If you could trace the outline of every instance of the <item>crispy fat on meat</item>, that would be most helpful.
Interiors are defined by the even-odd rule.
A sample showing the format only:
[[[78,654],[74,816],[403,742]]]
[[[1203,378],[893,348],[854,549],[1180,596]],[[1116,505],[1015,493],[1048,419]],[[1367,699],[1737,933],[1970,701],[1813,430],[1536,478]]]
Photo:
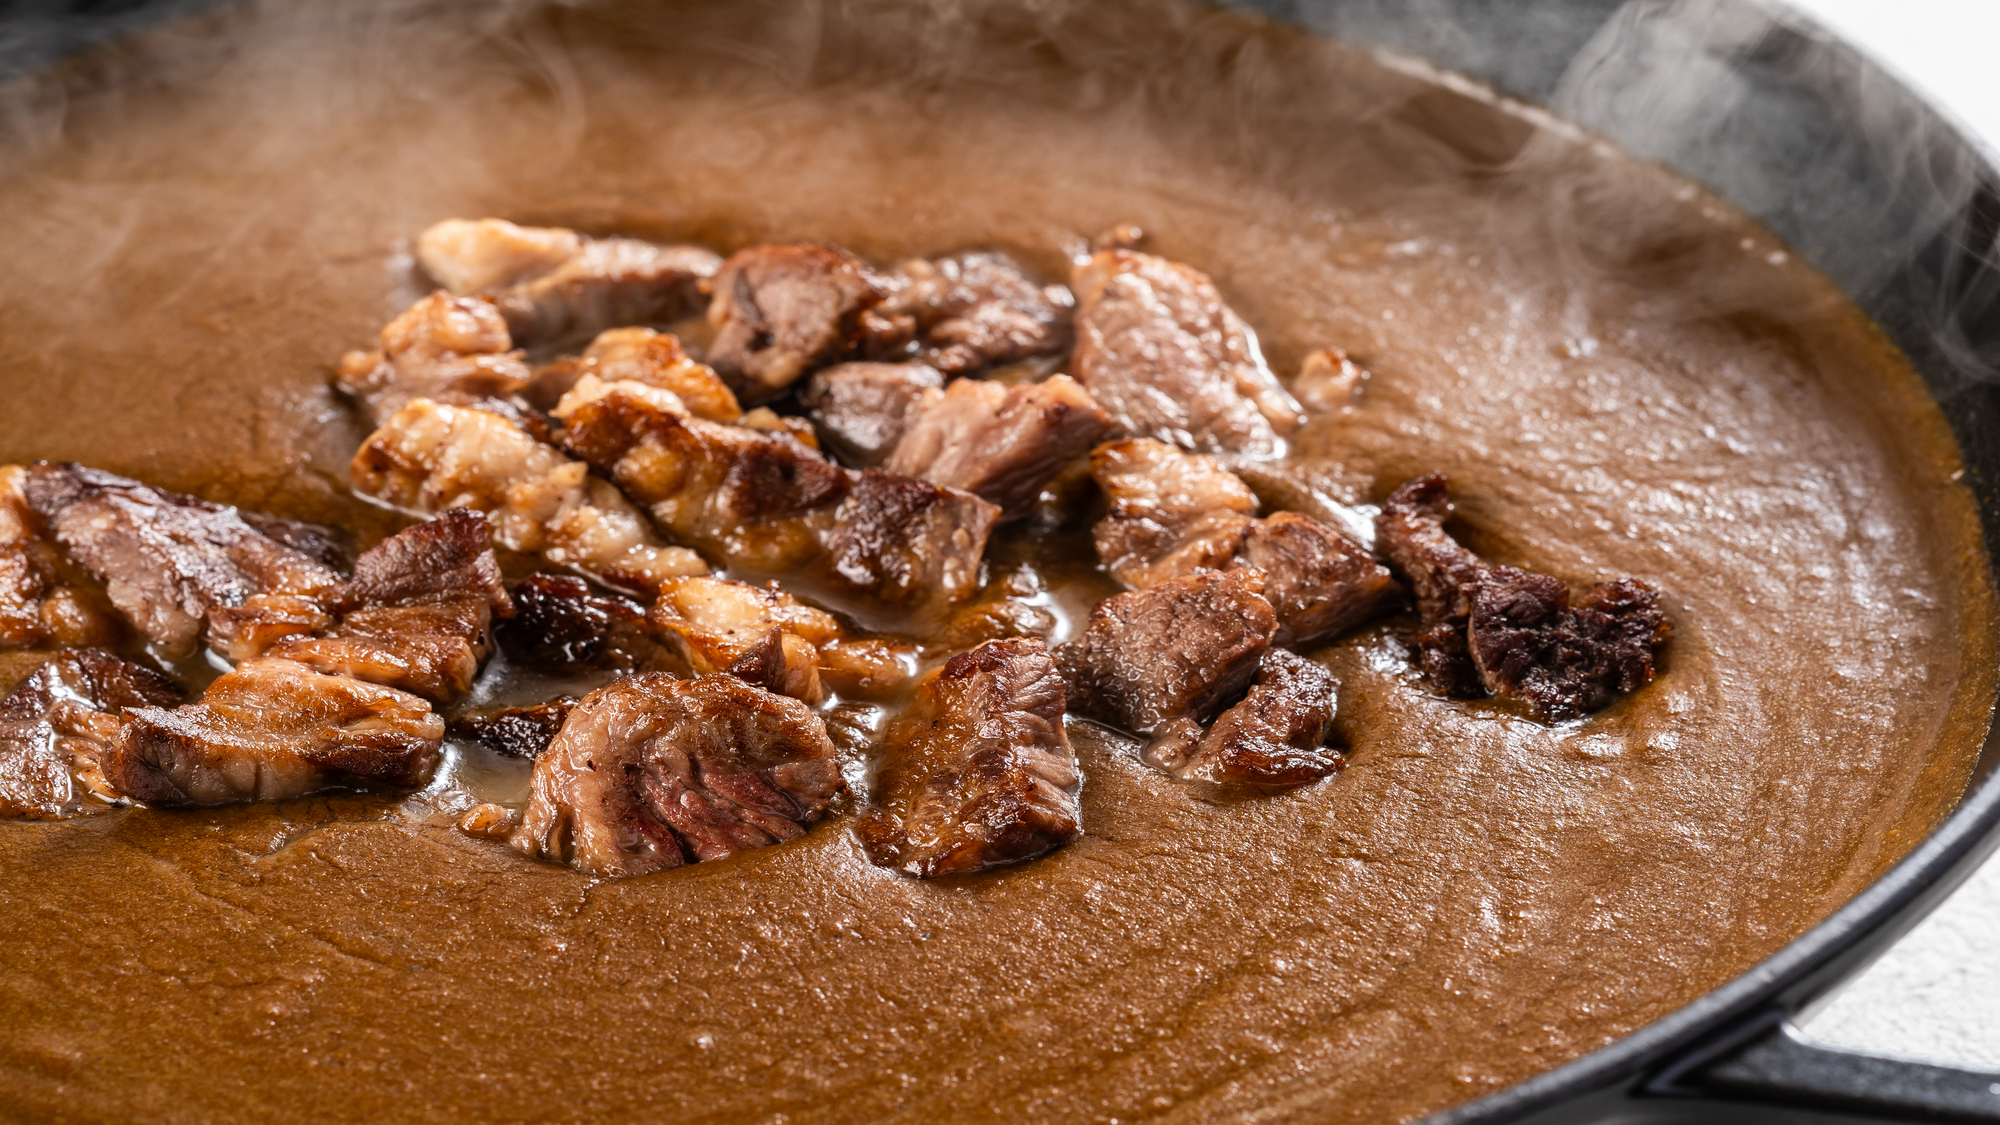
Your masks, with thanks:
[[[1306,784],[1340,771],[1345,760],[1328,745],[1336,706],[1337,680],[1320,665],[1282,649],[1272,648],[1263,654],[1256,683],[1245,697],[1222,714],[1205,733],[1191,717],[1173,721],[1143,754],[1150,763],[1181,779],[1213,785],[1281,789]]]
[[[1008,256],[994,252],[971,252],[934,259],[915,259],[903,263],[882,280],[889,295],[865,316],[869,331],[865,349],[875,354],[908,353],[943,372],[956,376],[1031,358],[1062,355],[1070,348],[1073,299],[1064,286],[1035,284]]]
[[[737,252],[725,261],[712,279],[708,319],[715,333],[706,358],[747,406],[776,399],[810,370],[839,359],[853,348],[861,328],[862,312],[882,300],[883,285],[860,261],[830,248],[809,245],[757,245]]]
[[[448,219],[429,227],[418,239],[417,256],[425,271],[456,294],[490,296],[514,337],[525,343],[541,343],[635,323],[672,321],[699,312],[703,306],[702,283],[718,269],[720,257],[699,246],[662,246],[632,238],[591,238],[569,229],[522,227],[499,219]]]
[[[445,725],[424,700],[404,692],[344,676],[322,674],[292,660],[270,657],[245,662],[212,683],[199,702],[175,708],[141,707],[133,710],[105,756],[104,775],[117,790],[153,805],[206,805],[285,799],[334,787],[400,791],[422,786],[437,767]]]
[[[1167,259],[1123,249],[1102,250],[1078,266],[1070,283],[1077,300],[1075,349],[1070,369],[1093,397],[1131,435],[1156,438],[1192,451],[1276,458],[1284,453],[1284,440],[1302,420],[1303,412],[1265,367],[1243,322],[1225,305],[1208,276]]]
[[[1378,541],[1417,593],[1421,624],[1418,640],[1421,664],[1441,693],[1461,699],[1487,694],[1522,699],[1534,715],[1550,722],[1570,719],[1606,705],[1615,695],[1637,690],[1654,679],[1656,650],[1671,631],[1653,586],[1629,578],[1598,584],[1573,606],[1567,584],[1556,578],[1512,567],[1487,564],[1454,540],[1443,525],[1451,512],[1447,482],[1441,474],[1429,474],[1402,484],[1387,500],[1378,519]]]
[[[549,746],[536,760],[529,805],[512,843],[525,853],[605,878],[645,874],[799,838],[842,787],[833,745],[821,720],[802,702],[769,692],[729,675],[708,675],[689,682],[651,672],[623,679],[592,693],[574,708]]]
[[[912,650],[908,645],[848,636],[834,615],[801,603],[772,584],[764,586],[710,577],[691,577],[664,582],[648,620],[659,633],[673,642],[696,673],[730,672],[773,691],[816,703],[828,688],[850,696],[871,697],[891,693],[907,681]]]
[[[532,405],[543,410],[553,409],[583,375],[592,375],[604,381],[634,381],[673,393],[693,416],[719,422],[740,422],[744,413],[730,389],[712,369],[689,358],[676,336],[644,327],[624,327],[602,331],[579,356],[568,357],[539,369],[524,395]]]
[[[343,584],[344,576],[320,559],[289,546],[264,531],[281,523],[268,516],[251,519],[237,509],[154,488],[115,475],[71,463],[38,462],[27,467],[21,491],[71,557],[104,583],[109,599],[153,643],[176,657],[191,654],[206,629],[221,649],[231,647],[239,610],[256,617],[261,599],[294,600],[307,607]],[[314,617],[296,632],[325,623]]]
[[[851,362],[822,369],[813,374],[802,393],[802,402],[811,412],[824,443],[847,464],[864,467],[880,466],[894,451],[913,419],[920,413],[924,405],[940,396],[945,380],[938,370],[922,363]]]
[[[351,352],[342,357],[336,374],[339,385],[365,407],[378,426],[413,399],[422,398],[458,406],[489,405],[507,412],[513,399],[526,387],[532,375],[516,351],[505,320],[491,301],[478,297],[454,296],[441,290],[418,301],[382,329],[378,351]]]
[[[1146,735],[1158,735],[1170,721],[1186,717],[1204,721],[1249,685],[1277,628],[1276,615],[1262,593],[1266,581],[1260,571],[1240,569],[1202,572],[1108,598],[1094,607],[1082,635],[1054,650],[1074,711]]]
[[[111,645],[126,635],[124,627],[100,584],[69,559],[50,534],[42,516],[33,510],[22,490],[28,471],[21,465],[0,466],[0,648],[23,648],[47,645],[79,647]]]
[[[104,781],[102,759],[105,749],[116,737],[124,709],[146,706],[176,706],[185,696],[180,685],[157,671],[95,649],[73,649],[55,654],[0,700],[0,816],[53,820],[108,808],[124,795]]]
[[[402,409],[365,441],[349,466],[355,492],[426,517],[460,506],[487,513],[496,543],[511,550],[536,554],[557,565],[572,568],[619,589],[648,594],[663,578],[706,572],[707,566],[694,551],[664,544],[647,520],[611,483],[591,477],[587,465],[540,441],[498,414],[417,399]]]
[[[486,516],[472,509],[456,508],[388,538],[357,558],[353,581],[341,592],[339,623],[317,637],[287,640],[271,652],[323,672],[341,674],[411,692],[442,705],[468,692],[491,648],[490,627],[495,616],[513,612],[491,544]]]
[[[1081,834],[1080,773],[1064,729],[1065,686],[1047,649],[1039,639],[992,641],[954,657],[918,686],[915,702],[885,733],[885,757],[875,782],[876,805],[856,830],[872,863],[923,878],[968,874],[1035,858],[1068,843]]]
[[[1114,427],[1111,417],[1070,377],[1058,374],[1042,382],[1009,386],[983,380],[960,379],[920,406],[884,466],[888,471],[967,491],[999,506],[1004,517],[1024,515],[1041,494],[1043,488],[1061,469],[1085,453]]]

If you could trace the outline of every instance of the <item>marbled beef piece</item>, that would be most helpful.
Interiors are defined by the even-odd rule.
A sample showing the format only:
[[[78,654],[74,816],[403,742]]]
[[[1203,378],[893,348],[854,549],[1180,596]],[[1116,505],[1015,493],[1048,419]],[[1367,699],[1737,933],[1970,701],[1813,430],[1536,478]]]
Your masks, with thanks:
[[[1241,550],[1258,507],[1257,498],[1245,484],[1212,456],[1187,454],[1166,443],[1143,437],[1104,443],[1091,453],[1091,474],[1112,501],[1108,513],[1092,530],[1100,560],[1120,583],[1136,590],[1204,568],[1220,569],[1229,565]]]
[[[1446,479],[1431,473],[1402,484],[1384,504],[1377,535],[1387,554],[1416,589],[1422,622],[1418,640],[1422,664],[1440,692],[1460,699],[1489,694],[1522,699],[1535,716],[1547,721],[1564,721],[1606,705],[1616,694],[1634,691],[1654,679],[1656,650],[1671,631],[1653,586],[1630,578],[1597,584],[1573,607],[1566,582],[1519,568],[1487,564],[1458,544],[1443,527],[1451,511]]]
[[[525,343],[543,343],[635,323],[672,321],[700,312],[704,303],[702,285],[720,266],[720,256],[697,246],[662,246],[632,238],[591,238],[563,228],[526,228],[501,220],[448,219],[431,226],[418,238],[417,257],[427,273],[458,295],[480,294],[492,298],[514,337]]]
[[[159,672],[94,649],[74,649],[55,654],[0,700],[0,816],[36,819],[56,819],[103,809],[124,796],[103,779],[102,755],[116,737],[123,711],[132,707],[177,705],[185,696],[179,684]]]
[[[537,410],[552,410],[584,375],[592,375],[603,381],[633,381],[672,392],[693,416],[725,423],[740,422],[744,413],[731,390],[712,369],[689,358],[676,336],[644,327],[621,327],[602,331],[579,356],[567,357],[538,369],[523,395]]]
[[[1172,720],[1188,717],[1203,721],[1248,687],[1278,626],[1274,611],[1262,594],[1265,581],[1260,571],[1242,569],[1219,572],[1205,571],[1108,598],[1095,607],[1081,636],[1055,650],[1056,660],[1069,689],[1072,710],[1143,735],[1156,735]]]
[[[22,490],[28,471],[21,465],[0,466],[0,648],[27,648],[48,645],[67,647],[114,645],[126,635],[125,628],[99,583],[70,560],[52,537],[42,516],[33,510]]]
[[[209,685],[200,702],[171,709],[146,707],[134,708],[105,756],[104,774],[115,789],[153,805],[205,805],[284,799],[331,788],[401,791],[423,786],[437,767],[445,725],[424,700],[404,692],[340,675],[326,675],[291,660],[269,657],[244,662]]]
[[[1274,458],[1284,454],[1284,440],[1301,421],[1302,411],[1265,367],[1245,326],[1223,302],[1209,278],[1191,268],[1151,255],[1117,249],[1101,251],[1077,267],[1071,283],[1077,302],[1075,347],[1070,369],[1093,397],[1130,434],[1166,441],[1192,451]]]
[[[740,570],[761,574],[798,575],[829,596],[916,616],[966,599],[976,587],[980,559],[998,509],[970,494],[873,469],[854,472],[840,468],[788,435],[692,419],[666,392],[632,383],[607,384],[586,376],[557,407],[564,446],[618,483],[662,528]]]
[[[776,399],[810,370],[839,359],[853,348],[859,333],[862,313],[882,300],[883,284],[862,263],[836,250],[816,245],[763,245],[740,250],[725,261],[712,280],[708,320],[716,331],[706,358],[746,405],[754,405]]]
[[[632,600],[595,589],[586,581],[573,576],[542,573],[525,578],[509,592],[515,613],[495,625],[495,638],[510,663],[554,676],[585,671],[662,671],[674,667],[676,662],[652,636],[645,623],[646,608]]]
[[[474,742],[496,753],[512,757],[534,759],[544,752],[559,731],[577,702],[573,696],[561,696],[532,706],[504,708],[491,712],[463,716],[451,722],[447,731],[454,737]]]
[[[1317,521],[1298,513],[1280,512],[1253,522],[1233,565],[1261,570],[1266,577],[1265,594],[1280,619],[1275,645],[1304,645],[1336,636],[1396,607],[1405,597],[1394,576],[1366,550]]]
[[[410,692],[442,705],[468,692],[491,648],[489,629],[495,617],[513,612],[491,544],[487,517],[468,508],[453,508],[430,521],[398,532],[365,552],[356,561],[354,578],[338,596],[339,622],[318,636],[292,639],[272,647],[271,654],[293,660],[321,672],[341,674]]]
[[[880,466],[896,448],[911,421],[926,403],[940,396],[945,380],[940,371],[921,363],[850,362],[814,372],[801,396],[828,448],[848,465],[865,467]]]
[[[406,406],[366,440],[349,465],[354,491],[416,515],[433,515],[452,508],[471,508],[488,514],[497,544],[586,574],[614,588],[648,594],[666,577],[707,572],[707,566],[693,550],[664,544],[647,519],[609,482],[592,477],[587,465],[538,440],[507,419],[483,410],[456,407],[419,399]]]
[[[1010,385],[963,378],[919,406],[885,465],[888,471],[969,492],[999,506],[1004,518],[1025,515],[1060,469],[1083,455],[1114,427],[1111,419],[1073,379],[1058,374],[1040,383]]]
[[[1339,771],[1345,762],[1337,751],[1327,746],[1337,703],[1337,680],[1319,664],[1274,647],[1263,655],[1256,682],[1245,698],[1224,712],[1205,733],[1193,719],[1174,720],[1143,754],[1150,763],[1180,779],[1220,786],[1249,786],[1262,789],[1282,789],[1310,783]]]
[[[341,358],[336,377],[341,388],[361,403],[378,426],[414,399],[422,398],[457,406],[489,406],[511,416],[518,409],[517,397],[528,384],[532,374],[513,345],[506,322],[493,304],[484,298],[456,296],[440,291],[421,299],[382,329],[378,351],[348,353]]]
[[[192,654],[205,629],[219,631],[218,648],[230,649],[237,624],[233,612],[254,598],[269,597],[309,605],[340,587],[345,577],[318,559],[287,546],[268,535],[236,509],[153,488],[122,477],[70,463],[35,462],[21,480],[22,493],[72,559],[105,584],[109,599],[151,642],[175,657]],[[323,617],[313,617],[300,631],[325,623]]]
[[[821,720],[804,704],[721,673],[683,682],[663,673],[630,676],[592,693],[574,708],[547,750],[536,759],[529,804],[513,843],[523,852],[605,878],[644,874],[799,838],[842,788],[835,749]]]
[[[648,619],[653,628],[674,644],[696,673],[729,672],[771,690],[810,702],[819,702],[827,688],[853,697],[878,697],[893,693],[907,681],[914,653],[909,645],[849,636],[834,615],[797,601],[774,583],[765,586],[704,576],[664,582]]]
[[[912,707],[885,731],[883,763],[875,779],[875,806],[856,830],[872,863],[923,878],[968,874],[1035,858],[1068,843],[1082,833],[1078,794],[1081,777],[1064,729],[1065,686],[1045,645],[1036,639],[992,641],[954,657],[919,686]]]
[[[1062,355],[1070,348],[1072,297],[1064,286],[1035,284],[1007,255],[993,252],[975,252],[905,262],[883,280],[889,295],[867,315],[870,338],[863,345],[873,354],[908,353],[947,374],[960,375],[1033,358]]]

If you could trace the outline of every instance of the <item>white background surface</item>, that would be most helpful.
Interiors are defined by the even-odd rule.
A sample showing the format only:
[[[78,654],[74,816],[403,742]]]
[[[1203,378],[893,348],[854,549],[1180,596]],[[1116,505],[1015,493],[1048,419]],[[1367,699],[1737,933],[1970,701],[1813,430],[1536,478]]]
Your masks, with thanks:
[[[1841,1046],[2000,1071],[2000,857],[1990,860],[1941,907],[1805,1023],[1812,1037]],[[1990,149],[2000,153],[2000,63],[1994,48],[2000,41],[2000,0],[1790,0],[1791,5],[1863,48],[1986,140]]]

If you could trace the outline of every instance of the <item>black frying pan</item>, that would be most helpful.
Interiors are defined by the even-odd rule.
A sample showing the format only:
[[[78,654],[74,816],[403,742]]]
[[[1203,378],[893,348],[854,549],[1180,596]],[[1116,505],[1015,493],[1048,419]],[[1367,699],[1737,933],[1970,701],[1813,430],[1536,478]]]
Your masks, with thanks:
[[[1741,0],[1225,0],[1326,34],[1420,57],[1558,113],[1709,186],[1762,221],[1841,285],[1905,351],[1936,397],[1959,439],[1991,551],[2000,543],[2000,172],[1980,145],[1855,50],[1793,14]],[[1494,1122],[1844,1121],[1921,1118],[2000,1122],[2000,1077],[1816,1046],[1798,1034],[1795,1017],[1903,935],[2000,844],[2000,732],[1990,738],[1960,807],[1907,857],[1838,912],[1752,970],[1650,1026],[1559,1069],[1430,1119],[1436,1125]],[[210,0],[0,0],[0,79],[34,69],[75,50],[207,5]]]

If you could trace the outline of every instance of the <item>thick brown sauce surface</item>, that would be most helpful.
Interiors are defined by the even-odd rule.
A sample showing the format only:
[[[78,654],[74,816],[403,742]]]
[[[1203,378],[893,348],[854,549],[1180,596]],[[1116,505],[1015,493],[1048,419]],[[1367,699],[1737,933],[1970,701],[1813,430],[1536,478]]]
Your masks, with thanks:
[[[747,3],[505,20],[277,2],[90,59],[34,89],[13,89],[1,184],[0,460],[69,457],[205,496],[381,533],[388,517],[347,497],[344,464],[362,433],[327,387],[331,366],[416,292],[395,247],[438,217],[485,214],[735,245],[762,239],[832,239],[876,260],[995,244],[1060,277],[1076,236],[1134,220],[1162,253],[1210,271],[1286,374],[1310,348],[1343,345],[1374,371],[1358,410],[1311,425],[1299,472],[1333,497],[1367,500],[1419,470],[1449,472],[1476,548],[1581,583],[1629,573],[1662,587],[1676,628],[1657,684],[1579,725],[1554,728],[1429,696],[1385,628],[1336,646],[1347,772],[1301,792],[1222,804],[1202,800],[1079,727],[1087,837],[1047,859],[972,879],[922,884],[867,866],[839,817],[795,843],[626,883],[599,883],[422,822],[422,803],[348,796],[210,811],[135,811],[64,824],[0,824],[0,1114],[34,1120],[647,1120],[784,1121],[1398,1119],[1466,1100],[1582,1055],[1738,974],[1848,899],[1946,814],[1968,777],[1993,690],[1993,591],[1949,436],[1910,370],[1832,286],[1732,209],[1659,170],[1298,33],[1164,3],[1003,8],[851,5],[847,24]]]

